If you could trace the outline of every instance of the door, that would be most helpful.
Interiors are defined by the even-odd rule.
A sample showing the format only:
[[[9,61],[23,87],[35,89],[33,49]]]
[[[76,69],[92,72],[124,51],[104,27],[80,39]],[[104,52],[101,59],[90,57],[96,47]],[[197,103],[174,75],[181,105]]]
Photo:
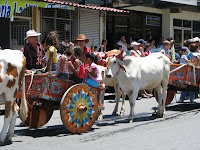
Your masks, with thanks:
[[[0,41],[0,45],[3,49],[10,48],[9,43],[9,27],[10,19],[8,18],[0,18],[0,34],[1,32]]]

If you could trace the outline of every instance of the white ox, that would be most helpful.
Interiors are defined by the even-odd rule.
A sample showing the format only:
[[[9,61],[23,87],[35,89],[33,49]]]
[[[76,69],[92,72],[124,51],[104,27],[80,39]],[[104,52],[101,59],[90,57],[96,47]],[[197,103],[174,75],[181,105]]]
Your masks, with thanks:
[[[116,102],[112,115],[117,115],[118,107],[121,95],[122,97],[122,104],[120,114],[121,118],[122,117],[124,116],[125,108],[125,96],[126,96],[124,92],[122,91],[121,90],[119,86],[118,81],[116,77],[108,78],[106,76],[107,72],[107,68],[102,66],[98,66],[101,68],[101,71],[104,71],[104,75],[103,82],[105,85],[105,86],[109,86],[114,87],[115,93],[115,100]],[[98,118],[98,120],[102,120],[103,119],[103,115],[101,110]]]
[[[18,105],[17,107],[16,99],[17,93],[21,86],[22,86],[22,98],[20,108],[20,116],[22,120],[22,122],[25,122],[28,113],[28,109],[25,97],[25,78],[24,78],[26,63],[26,59],[21,51],[17,50],[1,50],[0,53],[0,95],[2,95],[5,101],[5,111],[4,124],[2,130],[0,134],[0,145],[3,145],[5,141],[6,142],[11,142],[14,131],[16,120],[17,115],[17,111]]]
[[[108,68],[108,72],[106,76],[109,77],[116,77],[118,80],[120,88],[129,96],[130,108],[130,112],[129,117],[131,123],[133,120],[134,109],[135,103],[138,93],[139,90],[146,89],[150,89],[155,88],[156,91],[158,96],[158,109],[157,114],[160,118],[164,115],[165,109],[165,104],[167,92],[167,87],[169,78],[170,66],[171,63],[168,57],[160,53],[153,53],[146,57],[139,57],[127,56],[123,59],[121,54],[117,57],[113,58],[113,59]]]
[[[118,110],[119,100],[120,102],[120,98],[122,95],[122,104],[120,114],[120,116],[124,116],[125,108],[125,103],[124,105],[125,101],[125,96],[126,96],[124,92],[120,89],[118,81],[116,77],[108,78],[105,76],[105,79],[104,77],[103,81],[105,85],[106,86],[110,86],[114,87],[115,93],[115,98],[116,104],[114,109],[112,115],[116,115]],[[105,74],[107,71],[107,67],[105,70]]]

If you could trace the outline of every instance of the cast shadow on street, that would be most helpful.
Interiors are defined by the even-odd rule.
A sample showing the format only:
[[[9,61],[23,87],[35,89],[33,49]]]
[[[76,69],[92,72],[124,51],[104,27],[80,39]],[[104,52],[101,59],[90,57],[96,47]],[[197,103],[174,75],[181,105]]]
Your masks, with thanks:
[[[25,129],[15,130],[15,134],[18,136],[29,136],[34,138],[45,137],[45,136],[48,137],[62,137],[67,136],[78,135],[76,134],[75,134],[66,129],[63,125],[56,125],[54,126],[48,126],[38,129],[31,129],[27,128]],[[96,128],[92,128],[87,132],[93,132],[95,129]],[[79,134],[80,136],[81,134],[81,133]]]
[[[122,119],[119,115],[115,116],[109,115],[104,115],[103,118],[104,118],[103,121],[100,121],[96,122],[96,125],[100,127],[103,126],[115,126],[119,124],[125,124],[129,123],[130,119],[129,121],[128,116],[124,116]],[[136,116],[134,116],[133,121],[134,122],[143,122],[148,121],[146,122],[154,120],[158,118],[155,114],[149,113],[139,113],[141,114],[136,114]]]
[[[173,105],[170,105],[166,107],[166,111],[177,111],[182,112],[195,110],[200,109],[200,103],[193,103],[186,102],[182,103],[177,103]]]

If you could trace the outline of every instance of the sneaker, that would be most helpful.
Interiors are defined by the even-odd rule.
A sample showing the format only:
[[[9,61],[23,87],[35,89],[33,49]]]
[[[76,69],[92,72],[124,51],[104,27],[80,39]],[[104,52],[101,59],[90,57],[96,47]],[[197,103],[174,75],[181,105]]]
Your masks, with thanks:
[[[184,100],[180,99],[176,102],[179,103],[183,103],[183,101]]]

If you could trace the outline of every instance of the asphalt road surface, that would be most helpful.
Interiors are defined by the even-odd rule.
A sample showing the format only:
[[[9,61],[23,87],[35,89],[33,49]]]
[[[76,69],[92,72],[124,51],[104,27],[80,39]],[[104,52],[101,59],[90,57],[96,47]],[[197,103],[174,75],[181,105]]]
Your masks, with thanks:
[[[100,122],[98,120],[89,132],[82,134],[73,134],[66,130],[62,124],[59,110],[54,111],[54,113],[50,121],[43,127],[39,129],[29,129],[26,127],[19,127],[20,119],[17,118],[15,133],[12,144],[0,147],[0,150],[58,150],[62,149],[75,150],[143,150],[200,150],[200,99],[197,99],[195,104],[190,104],[188,99],[182,104],[177,104],[175,100],[179,98],[179,94],[167,108],[166,114],[164,118],[156,118],[151,115],[155,111],[151,108],[157,107],[157,103],[154,98],[137,100],[135,107],[134,123],[128,123],[129,107],[129,103],[126,99],[126,110],[124,119],[119,116],[113,116],[111,115],[114,108],[114,104],[113,100],[105,100],[104,120]],[[3,125],[3,115],[0,115],[0,129]]]

